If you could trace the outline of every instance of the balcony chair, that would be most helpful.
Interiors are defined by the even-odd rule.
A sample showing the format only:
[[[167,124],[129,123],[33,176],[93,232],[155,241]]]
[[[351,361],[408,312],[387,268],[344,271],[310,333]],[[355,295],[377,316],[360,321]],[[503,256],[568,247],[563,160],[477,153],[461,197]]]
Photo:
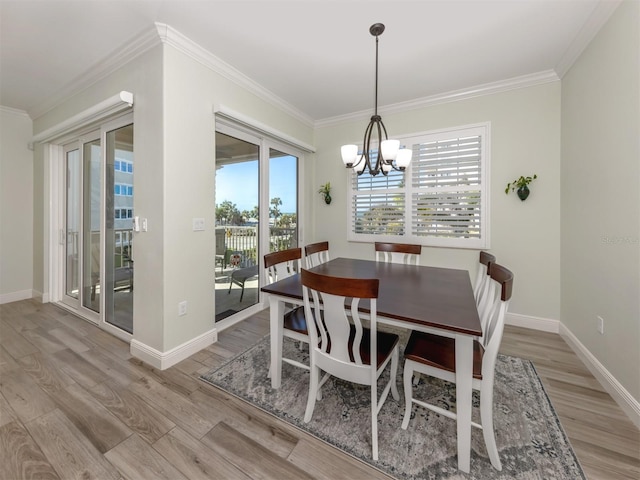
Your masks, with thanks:
[[[482,429],[485,443],[491,463],[497,470],[502,470],[495,439],[493,424],[493,389],[496,360],[503,333],[505,316],[512,293],[513,275],[509,270],[493,262],[490,266],[490,280],[487,287],[490,291],[491,305],[488,325],[481,338],[474,341],[473,377],[472,388],[480,392],[480,409],[481,425],[472,421],[472,426]],[[446,337],[413,331],[404,352],[405,360],[404,374],[405,410],[402,428],[407,430],[413,403],[452,419],[457,419],[457,414],[413,397],[412,378],[415,372],[435,377],[450,382],[455,382],[455,339]]]
[[[320,388],[329,376],[320,377],[320,371],[353,383],[370,386],[371,404],[371,420],[372,454],[374,460],[378,460],[377,416],[390,391],[394,399],[398,402],[399,396],[396,384],[396,376],[399,354],[399,339],[397,335],[377,330],[377,303],[379,279],[363,279],[341,278],[317,274],[307,270],[302,270],[301,277],[306,318],[313,327],[309,328],[310,336],[310,362],[311,366],[310,385],[304,420],[307,424],[311,420],[316,402],[322,399]],[[358,308],[360,299],[369,299],[370,307],[370,328],[363,327]],[[377,385],[378,379],[389,363],[391,368],[390,377],[379,399]],[[349,302],[345,304],[347,297]]]

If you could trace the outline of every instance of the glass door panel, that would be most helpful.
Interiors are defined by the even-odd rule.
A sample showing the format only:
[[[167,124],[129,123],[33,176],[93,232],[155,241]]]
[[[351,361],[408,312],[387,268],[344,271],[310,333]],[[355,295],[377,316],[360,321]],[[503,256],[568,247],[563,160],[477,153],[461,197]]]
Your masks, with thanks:
[[[101,216],[101,184],[100,180],[101,166],[101,145],[100,139],[83,144],[83,253],[83,293],[82,302],[83,306],[99,313],[100,309],[100,302],[101,244],[100,226]]]
[[[105,321],[129,333],[133,333],[133,298],[134,276],[133,245],[133,207],[134,193],[133,186],[134,164],[133,139],[133,125],[128,125],[106,133],[105,210],[105,254],[104,258],[105,278]]]
[[[65,249],[64,290],[65,296],[74,299],[79,299],[79,264],[80,246],[79,242],[80,222],[80,185],[79,181],[81,168],[79,148],[65,152],[65,171],[66,175],[65,180]]]
[[[297,225],[298,203],[298,158],[275,149],[269,148],[269,189],[270,209],[269,232],[270,244],[269,248],[271,252],[293,248],[298,246],[298,229]]]
[[[260,147],[255,143],[216,131],[216,157],[215,202],[216,228],[215,288],[216,322],[258,303],[259,294],[258,261],[260,257],[259,234],[259,167]]]

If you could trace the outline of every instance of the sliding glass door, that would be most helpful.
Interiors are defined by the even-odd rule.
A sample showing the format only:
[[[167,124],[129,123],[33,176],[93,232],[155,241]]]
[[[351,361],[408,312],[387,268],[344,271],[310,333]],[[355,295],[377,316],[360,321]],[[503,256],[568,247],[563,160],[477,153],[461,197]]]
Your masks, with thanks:
[[[64,305],[94,323],[116,328],[126,336],[133,332],[133,152],[133,125],[124,119],[104,126],[99,130],[84,133],[63,146],[61,186],[63,192],[60,237],[61,249],[61,293],[59,299]]]
[[[298,246],[298,183],[299,155],[273,140],[262,137],[255,132],[220,123],[216,132],[216,156],[215,209],[216,216],[215,309],[216,321],[221,321],[260,302],[259,289],[261,285],[261,258],[266,253]]]

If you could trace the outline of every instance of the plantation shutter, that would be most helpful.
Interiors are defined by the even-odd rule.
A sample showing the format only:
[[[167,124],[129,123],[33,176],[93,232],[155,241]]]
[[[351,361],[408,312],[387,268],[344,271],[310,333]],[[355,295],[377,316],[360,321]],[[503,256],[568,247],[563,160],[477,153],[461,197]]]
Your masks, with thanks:
[[[351,227],[353,232],[358,235],[405,235],[405,194],[402,188],[404,181],[404,172],[392,171],[386,177],[381,173],[373,177],[365,171],[361,176],[352,175],[352,187],[354,192],[352,202],[353,208],[352,223]],[[374,163],[376,155],[372,155]]]
[[[480,238],[481,232],[482,199],[481,190],[481,163],[482,139],[480,135],[425,142],[414,146],[412,176],[411,216],[412,234],[420,237],[453,238]]]

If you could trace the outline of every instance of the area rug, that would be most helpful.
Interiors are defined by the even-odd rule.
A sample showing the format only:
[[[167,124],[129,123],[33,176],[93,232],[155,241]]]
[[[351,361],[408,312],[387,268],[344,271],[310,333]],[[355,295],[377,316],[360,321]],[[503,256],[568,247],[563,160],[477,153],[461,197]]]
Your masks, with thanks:
[[[481,431],[473,427],[470,475],[459,472],[457,466],[455,421],[414,405],[408,430],[400,429],[404,413],[404,397],[402,391],[402,361],[398,373],[399,403],[390,396],[379,413],[379,461],[373,461],[371,455],[370,410],[369,389],[333,378],[322,387],[323,400],[317,402],[312,420],[308,423],[303,422],[308,390],[309,373],[284,363],[281,389],[273,390],[267,377],[270,354],[269,336],[220,367],[202,376],[204,380],[331,444],[398,479],[586,479],[532,363],[516,357],[498,355],[494,391],[494,418],[497,444],[503,471],[496,471],[489,462]],[[422,377],[414,394],[446,409],[455,410],[455,386],[436,379]],[[285,356],[308,363],[308,353],[299,349],[293,342],[285,340],[283,349]],[[479,398],[474,391],[473,419],[479,423]]]

